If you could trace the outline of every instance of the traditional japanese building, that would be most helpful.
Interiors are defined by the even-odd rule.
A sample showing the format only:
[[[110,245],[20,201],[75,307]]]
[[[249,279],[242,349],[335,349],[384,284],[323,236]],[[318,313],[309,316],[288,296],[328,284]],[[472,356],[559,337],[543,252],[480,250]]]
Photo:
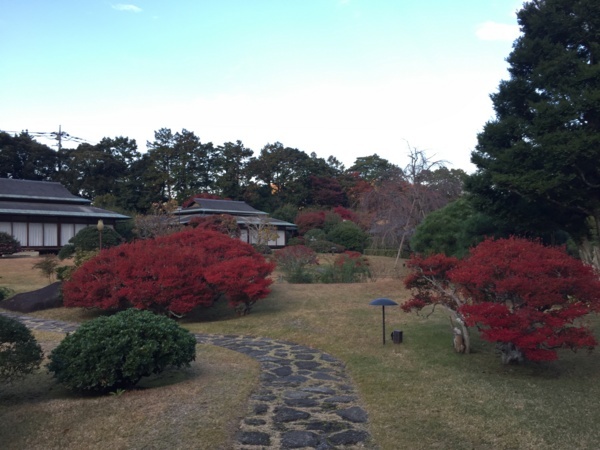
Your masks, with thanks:
[[[0,178],[0,232],[7,232],[20,242],[23,249],[42,251],[54,251],[59,249],[63,246],[79,231],[87,226],[96,226],[101,219],[104,226],[113,227],[117,221],[129,219],[129,217],[118,213],[91,206],[91,201],[71,194],[64,186],[56,182],[21,180]]]
[[[259,239],[259,233],[267,227],[271,227],[274,232],[272,238],[268,240],[268,246],[275,248],[280,248],[285,246],[289,237],[297,231],[297,226],[292,223],[272,218],[265,212],[256,209],[242,201],[225,200],[217,199],[194,198],[194,202],[191,206],[177,210],[175,213],[175,220],[184,225],[188,224],[191,219],[195,217],[205,217],[211,215],[229,215],[234,217],[240,230],[240,239],[245,242],[252,244],[258,243]]]

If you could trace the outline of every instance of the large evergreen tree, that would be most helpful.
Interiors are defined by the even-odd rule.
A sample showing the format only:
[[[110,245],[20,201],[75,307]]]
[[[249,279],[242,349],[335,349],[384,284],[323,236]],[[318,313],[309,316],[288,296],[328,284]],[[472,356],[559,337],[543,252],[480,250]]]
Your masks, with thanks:
[[[478,145],[472,155],[472,161],[479,169],[468,181],[467,187],[479,200],[478,205],[488,212],[512,221],[517,231],[530,231],[552,232],[559,229],[569,230],[582,238],[588,217],[594,218],[596,231],[600,229],[600,96],[600,2],[596,0],[533,0],[525,3],[517,17],[523,34],[515,41],[513,50],[508,58],[510,78],[500,83],[498,92],[492,95],[496,117],[487,123],[478,138]]]

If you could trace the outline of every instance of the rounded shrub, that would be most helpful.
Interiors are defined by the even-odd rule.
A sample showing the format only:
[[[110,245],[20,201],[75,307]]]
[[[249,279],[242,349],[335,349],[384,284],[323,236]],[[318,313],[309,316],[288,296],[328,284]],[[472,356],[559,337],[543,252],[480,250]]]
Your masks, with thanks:
[[[13,254],[19,252],[21,248],[20,242],[11,235],[5,232],[0,232],[0,256]]]
[[[3,300],[7,299],[13,295],[14,295],[14,291],[10,288],[4,286],[0,286],[0,301]]]
[[[63,260],[71,257],[75,254],[76,250],[74,245],[70,243],[68,243],[61,248],[57,255],[60,260]]]
[[[340,253],[346,250],[343,246],[330,241],[324,240],[315,240],[317,241],[312,241],[307,245],[317,253]]]
[[[326,233],[324,230],[317,228],[307,231],[304,235],[304,237],[305,241],[310,242],[320,240],[325,240],[326,238]]]
[[[365,248],[367,244],[369,236],[356,224],[350,221],[345,221],[336,225],[327,235],[327,239],[346,248],[348,250],[362,252]]]
[[[41,348],[28,328],[17,320],[0,315],[0,381],[9,381],[23,376],[32,372],[38,368],[43,357],[43,353]]]
[[[169,366],[180,367],[184,366],[189,367],[191,361],[195,360],[195,337],[168,317],[156,315],[148,311],[130,309],[111,316],[97,318],[81,325],[77,331],[68,335],[50,354],[48,368],[55,378],[70,389],[79,391],[104,392],[133,386],[143,377],[159,373]]]
[[[76,250],[90,251],[99,249],[99,241],[100,239],[99,232],[96,226],[87,226],[81,230],[72,238],[68,241],[74,246]],[[102,232],[102,247],[107,248],[117,246],[123,242],[123,238],[113,228],[106,226]]]

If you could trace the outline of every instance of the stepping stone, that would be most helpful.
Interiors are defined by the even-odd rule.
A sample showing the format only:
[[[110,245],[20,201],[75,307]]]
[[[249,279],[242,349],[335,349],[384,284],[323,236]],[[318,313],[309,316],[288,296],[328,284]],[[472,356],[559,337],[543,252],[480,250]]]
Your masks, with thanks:
[[[292,374],[292,369],[288,366],[283,366],[285,367],[280,367],[271,371],[271,372],[280,377],[286,377]]]
[[[310,447],[315,448],[319,443],[319,437],[314,433],[306,431],[290,431],[283,434],[281,444],[283,449],[292,449],[297,448]]]
[[[345,445],[354,445],[365,441],[369,438],[369,434],[364,431],[348,430],[333,435],[329,437],[328,441],[332,444],[336,446]]]
[[[316,422],[311,422],[307,424],[306,429],[309,430],[319,431],[327,433],[338,432],[336,431],[346,430],[349,426],[348,424],[343,422],[325,421],[314,421]]]
[[[336,391],[332,389],[327,387],[320,386],[318,387],[307,387],[300,390],[302,390],[307,392],[323,394],[329,395],[333,395],[337,392]]]
[[[309,418],[310,414],[306,412],[291,408],[283,407],[277,409],[274,418],[274,422],[292,422]]]
[[[318,405],[317,401],[313,399],[301,398],[297,399],[284,399],[284,401],[287,406],[294,407],[313,407]]]
[[[240,432],[238,435],[238,442],[244,445],[269,446],[270,444],[270,437],[267,433],[261,432]]]
[[[321,365],[317,362],[311,361],[296,361],[295,364],[298,368],[303,369],[313,370],[319,367]]]
[[[336,411],[336,414],[345,419],[355,423],[363,423],[367,422],[368,417],[366,411],[359,407],[352,407],[347,409]]]
[[[330,397],[325,399],[324,401],[326,402],[333,403],[348,403],[356,400],[356,397],[352,396],[333,396],[335,397]]]

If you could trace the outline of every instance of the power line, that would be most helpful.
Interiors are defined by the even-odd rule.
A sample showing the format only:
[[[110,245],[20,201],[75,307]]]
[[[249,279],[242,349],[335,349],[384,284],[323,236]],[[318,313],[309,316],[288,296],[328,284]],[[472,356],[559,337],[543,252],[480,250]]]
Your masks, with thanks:
[[[77,142],[78,143],[91,143],[88,140],[71,135],[63,131],[61,126],[59,124],[59,129],[57,133],[56,131],[50,132],[41,132],[25,130],[25,133],[31,136],[36,137],[36,136],[54,140],[56,140],[58,144],[52,144],[58,147],[59,152],[62,148],[62,140]],[[18,134],[18,131],[10,131],[0,130],[0,132],[11,133]]]

